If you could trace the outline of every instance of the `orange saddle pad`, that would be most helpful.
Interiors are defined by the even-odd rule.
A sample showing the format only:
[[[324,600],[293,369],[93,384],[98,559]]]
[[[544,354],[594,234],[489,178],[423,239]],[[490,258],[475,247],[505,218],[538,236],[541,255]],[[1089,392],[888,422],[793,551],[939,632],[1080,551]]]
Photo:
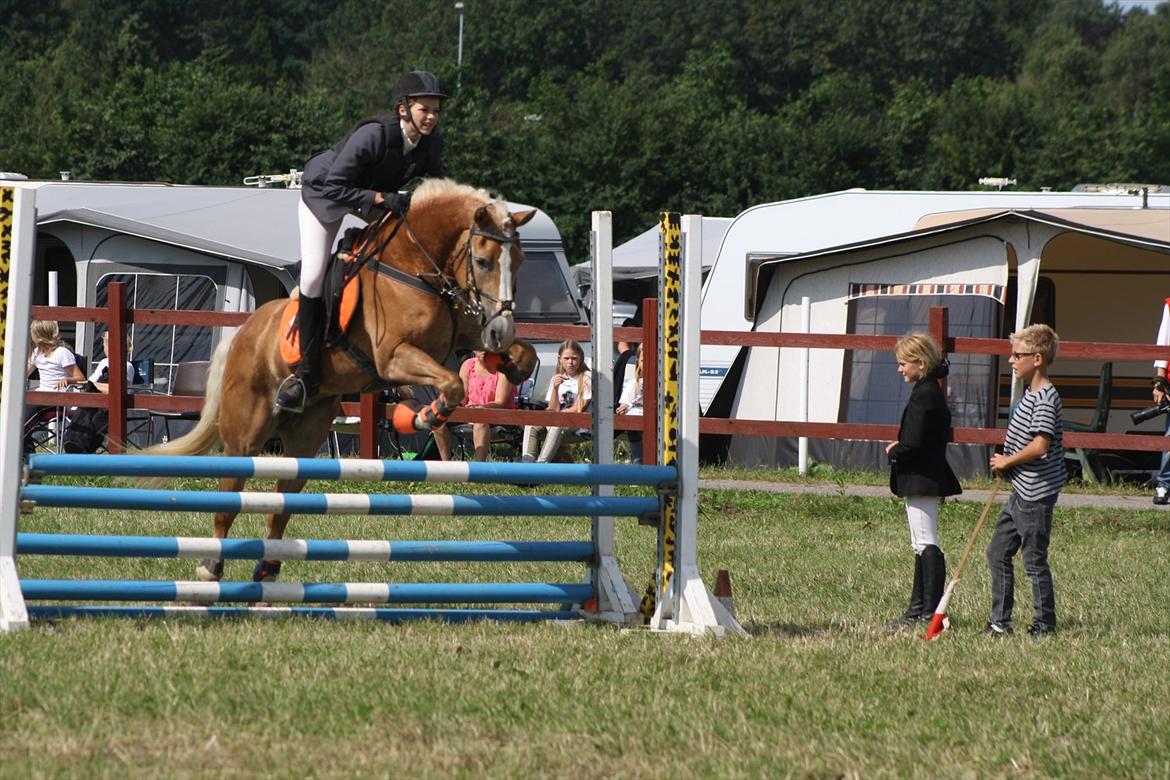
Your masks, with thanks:
[[[283,311],[280,321],[280,345],[282,358],[291,366],[298,364],[301,358],[299,331],[296,325],[296,318],[299,308],[299,298],[290,298]],[[344,286],[338,305],[335,307],[337,332],[345,333],[355,314],[360,295],[360,277],[356,276]]]

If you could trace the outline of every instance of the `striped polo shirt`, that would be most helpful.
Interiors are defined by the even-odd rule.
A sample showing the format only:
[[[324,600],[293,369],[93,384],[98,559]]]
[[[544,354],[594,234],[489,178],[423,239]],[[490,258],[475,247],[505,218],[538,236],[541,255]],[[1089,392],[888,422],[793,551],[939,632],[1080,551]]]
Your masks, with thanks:
[[[1026,389],[1009,422],[1005,438],[1005,454],[1011,455],[1026,447],[1039,433],[1049,436],[1049,448],[1045,457],[1013,467],[1008,473],[1014,492],[1024,500],[1035,501],[1057,494],[1066,481],[1062,435],[1062,403],[1056,388],[1050,383],[1035,391]]]

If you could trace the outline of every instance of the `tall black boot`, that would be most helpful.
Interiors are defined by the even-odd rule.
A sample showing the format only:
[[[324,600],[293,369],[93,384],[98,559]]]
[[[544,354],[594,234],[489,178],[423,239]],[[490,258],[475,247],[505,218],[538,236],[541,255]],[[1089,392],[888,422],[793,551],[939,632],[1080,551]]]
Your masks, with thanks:
[[[930,620],[934,613],[945,590],[946,570],[945,556],[939,547],[932,545],[927,545],[920,556],[923,572],[923,603],[922,620]]]
[[[319,391],[320,352],[322,337],[322,322],[325,304],[321,298],[310,298],[302,294],[299,299],[298,326],[301,360],[295,372],[284,380],[278,389],[275,405],[280,410],[299,414],[303,412],[306,402]]]
[[[890,628],[899,628],[915,624],[921,621],[921,616],[923,609],[923,561],[922,556],[916,554],[912,591],[909,604],[903,615],[888,624]]]

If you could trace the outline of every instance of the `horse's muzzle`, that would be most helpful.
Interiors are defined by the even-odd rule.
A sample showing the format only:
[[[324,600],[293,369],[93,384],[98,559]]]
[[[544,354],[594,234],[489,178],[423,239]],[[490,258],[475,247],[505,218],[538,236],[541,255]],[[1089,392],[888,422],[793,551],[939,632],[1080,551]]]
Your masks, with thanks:
[[[512,311],[506,310],[496,314],[489,319],[482,331],[481,338],[483,344],[487,350],[495,352],[503,352],[511,346],[515,339],[515,327]]]

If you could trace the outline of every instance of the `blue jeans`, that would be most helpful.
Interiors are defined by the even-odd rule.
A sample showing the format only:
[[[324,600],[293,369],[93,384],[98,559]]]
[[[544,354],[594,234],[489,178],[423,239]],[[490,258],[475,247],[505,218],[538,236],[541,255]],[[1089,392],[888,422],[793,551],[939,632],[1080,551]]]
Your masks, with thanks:
[[[1037,501],[1027,501],[1013,494],[1001,512],[992,538],[987,549],[992,595],[990,621],[1011,627],[1014,602],[1014,555],[1021,550],[1025,570],[1032,584],[1034,624],[1050,629],[1056,628],[1055,604],[1052,575],[1048,562],[1048,553],[1054,508],[1058,493]]]
[[[1170,488],[1170,451],[1162,453],[1161,462],[1161,467],[1155,478],[1158,486]],[[1166,415],[1166,427],[1165,436],[1170,437],[1170,415]]]

